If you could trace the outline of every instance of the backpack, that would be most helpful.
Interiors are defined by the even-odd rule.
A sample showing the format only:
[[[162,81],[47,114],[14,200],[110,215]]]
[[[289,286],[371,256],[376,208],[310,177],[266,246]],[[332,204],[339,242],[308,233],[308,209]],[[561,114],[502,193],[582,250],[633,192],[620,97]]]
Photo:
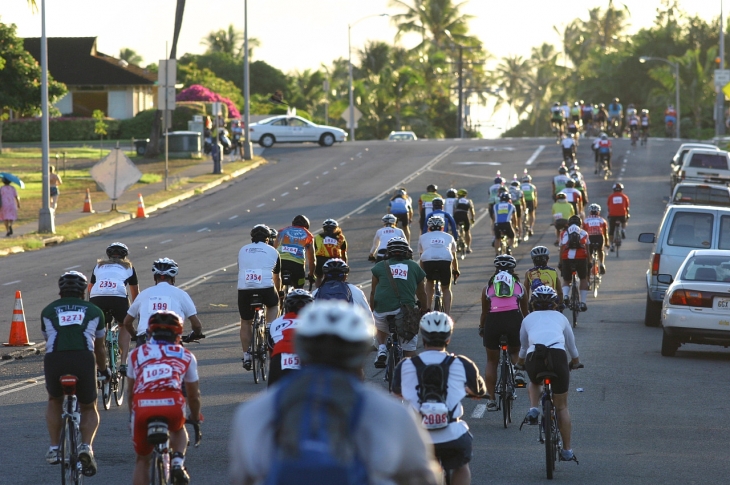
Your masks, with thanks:
[[[334,280],[328,280],[323,283],[317,291],[315,296],[315,300],[343,300],[352,303],[353,301],[352,293],[347,283],[342,281]]]
[[[579,249],[581,246],[580,239],[581,239],[579,231],[575,231],[573,232],[569,232],[568,237],[568,248],[571,249]]]
[[[501,271],[494,277],[493,282],[495,297],[501,298],[505,297],[506,298],[512,297],[514,293],[515,284],[515,280],[509,272],[505,271]]]
[[[422,417],[422,424],[428,430],[433,430],[445,428],[453,421],[453,411],[448,408],[447,402],[448,380],[450,365],[455,359],[454,354],[449,354],[438,364],[425,364],[419,356],[412,357],[411,361],[416,369],[418,383],[416,390],[418,395],[419,411]]]
[[[327,484],[350,485],[369,485],[367,466],[360,456],[354,441],[362,412],[364,396],[363,385],[345,372],[315,364],[282,380],[275,399],[275,450],[264,485],[316,485]]]

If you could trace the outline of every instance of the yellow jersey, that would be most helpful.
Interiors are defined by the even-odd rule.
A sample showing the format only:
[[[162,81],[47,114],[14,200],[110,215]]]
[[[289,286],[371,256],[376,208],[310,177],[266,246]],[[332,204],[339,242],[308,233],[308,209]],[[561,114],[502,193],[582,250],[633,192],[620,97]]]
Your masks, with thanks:
[[[525,284],[530,292],[536,287],[542,285],[551,286],[559,295],[562,290],[557,270],[551,267],[546,266],[544,267],[534,267],[528,270],[525,275]]]

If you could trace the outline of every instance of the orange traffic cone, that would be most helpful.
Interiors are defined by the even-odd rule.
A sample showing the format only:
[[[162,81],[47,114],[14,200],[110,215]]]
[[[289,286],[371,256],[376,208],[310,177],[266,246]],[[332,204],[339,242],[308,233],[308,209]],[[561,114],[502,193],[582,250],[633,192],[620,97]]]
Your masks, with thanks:
[[[87,213],[91,213],[95,212],[92,208],[92,206],[90,196],[90,192],[88,188],[86,190],[86,195],[82,212]]]
[[[138,193],[138,202],[136,218],[144,218],[149,217],[146,215],[145,208],[143,198],[141,194],[142,193]]]
[[[26,346],[33,345],[35,342],[29,342],[21,295],[21,291],[16,291],[15,301],[9,339],[9,342],[2,345],[7,346]]]

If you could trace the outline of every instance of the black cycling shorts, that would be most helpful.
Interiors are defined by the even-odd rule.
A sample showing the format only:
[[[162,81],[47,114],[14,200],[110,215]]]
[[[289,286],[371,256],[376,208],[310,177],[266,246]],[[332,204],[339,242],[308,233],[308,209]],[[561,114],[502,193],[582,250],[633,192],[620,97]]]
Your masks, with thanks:
[[[269,371],[269,376],[268,387],[270,387],[278,381],[284,377],[289,374],[298,371],[295,369],[281,369],[281,359],[282,355],[281,353],[271,356],[270,360]]]
[[[553,371],[557,376],[551,382],[553,393],[558,394],[563,394],[568,392],[570,371],[566,352],[561,349],[548,348],[549,360],[552,360]],[[540,385],[543,381],[536,378],[539,373],[548,371],[546,364],[544,359],[533,359],[533,352],[526,354],[525,366],[528,376],[533,384]]]
[[[625,216],[609,216],[608,219],[608,233],[610,237],[612,237],[614,233],[617,223],[617,222],[621,222],[623,226],[625,224],[627,220]]]
[[[469,213],[466,211],[455,211],[453,216],[457,226],[463,224],[465,231],[469,231],[471,227],[471,223],[469,217]]]
[[[287,260],[281,260],[281,271],[282,285],[290,284],[289,285],[299,289],[303,288],[306,279],[305,268],[305,264]],[[289,281],[285,281],[285,272],[290,272]]]
[[[567,227],[568,219],[559,219],[555,221],[555,229],[559,231],[564,229]]]
[[[593,117],[591,116],[593,115],[584,115],[582,119],[583,124],[586,125],[592,122]]]
[[[89,302],[92,303],[101,309],[104,313],[106,323],[108,328],[111,328],[112,317],[116,321],[118,325],[121,325],[127,314],[129,307],[129,302],[126,297],[114,296],[96,296],[89,299]]]
[[[577,134],[578,130],[577,125],[572,125],[567,128],[568,133],[575,134]],[[579,120],[574,120],[577,121]]]
[[[593,246],[594,248],[595,246],[596,250],[600,251],[605,244],[604,238],[603,235],[589,235],[589,247],[592,251]]]
[[[526,200],[525,202],[527,211],[528,211],[534,214],[535,209],[534,206],[534,200]]]
[[[561,259],[561,273],[562,277],[565,282],[570,282],[572,278],[572,272],[574,268],[577,273],[578,277],[581,279],[586,279],[588,272],[588,259]]]
[[[521,346],[520,337],[520,333],[521,323],[523,318],[520,310],[513,310],[503,312],[489,313],[486,318],[483,340],[483,344],[487,350],[499,350],[500,346],[500,339],[502,335],[507,335],[507,345],[513,349],[517,349]]]
[[[97,399],[96,362],[94,352],[87,350],[79,350],[77,351],[59,351],[47,353],[44,358],[44,371],[46,388],[49,395],[55,398],[63,397],[63,389],[59,380],[61,376],[69,374],[77,377],[76,395],[80,404],[91,404]]]
[[[252,289],[238,289],[238,306],[241,319],[246,320],[253,320],[254,316],[254,308],[251,303],[256,299],[262,303],[266,308],[277,307],[279,304],[279,299],[278,294],[274,287],[268,287],[270,288]]]
[[[315,256],[316,260],[315,271],[315,276],[319,277],[323,276],[323,265],[329,260],[334,258],[327,256]]]
[[[514,204],[516,217],[519,218],[523,217],[522,216],[522,205],[520,204]]]
[[[434,444],[434,450],[436,458],[441,462],[443,468],[447,470],[455,470],[469,463],[472,457],[472,445],[473,437],[468,431],[455,440],[447,442]]]
[[[391,214],[396,217],[397,221],[396,226],[397,228],[397,223],[400,222],[402,228],[406,227],[409,223],[409,218],[408,213],[402,213],[400,214]]]
[[[494,228],[496,237],[500,238],[500,234],[504,234],[511,239],[515,237],[515,235],[511,223],[495,223]]]
[[[450,285],[451,279],[451,261],[446,261],[436,260],[434,261],[421,261],[422,267],[426,275],[426,279],[429,281],[435,281],[437,280],[441,282],[442,286],[447,287]]]

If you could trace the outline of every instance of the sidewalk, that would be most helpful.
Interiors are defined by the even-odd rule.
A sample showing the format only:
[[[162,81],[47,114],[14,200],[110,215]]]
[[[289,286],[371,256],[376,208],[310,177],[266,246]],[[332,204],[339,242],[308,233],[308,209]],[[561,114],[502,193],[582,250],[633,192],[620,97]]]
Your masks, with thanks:
[[[226,168],[231,163],[223,160],[223,173],[219,178],[207,183],[187,184],[184,190],[178,189],[170,191],[170,197],[164,201],[152,206],[146,206],[145,209],[147,214],[198,194],[239,176],[267,162],[262,159],[254,162],[254,164],[230,173]],[[167,185],[172,186],[181,181],[212,173],[213,164],[210,158],[204,158],[197,164],[169,177]],[[137,202],[139,193],[144,198],[164,191],[164,181],[156,183],[144,185],[135,190],[127,190],[117,201],[117,206],[121,207],[126,204]],[[59,213],[55,215],[55,223],[56,227],[69,223],[90,215],[89,213],[80,212],[83,208],[79,207],[78,211]],[[110,211],[112,201],[102,192],[94,192],[92,199],[92,206],[95,211],[101,212]],[[88,229],[89,233],[104,229],[134,218],[136,214],[127,214],[119,212],[119,216],[102,224],[98,224]],[[38,219],[13,227],[14,235],[21,236],[36,232],[38,228]],[[23,248],[12,248],[8,250],[0,250],[0,256],[15,252],[21,252]],[[254,147],[253,154],[260,157],[265,149],[259,147]]]

